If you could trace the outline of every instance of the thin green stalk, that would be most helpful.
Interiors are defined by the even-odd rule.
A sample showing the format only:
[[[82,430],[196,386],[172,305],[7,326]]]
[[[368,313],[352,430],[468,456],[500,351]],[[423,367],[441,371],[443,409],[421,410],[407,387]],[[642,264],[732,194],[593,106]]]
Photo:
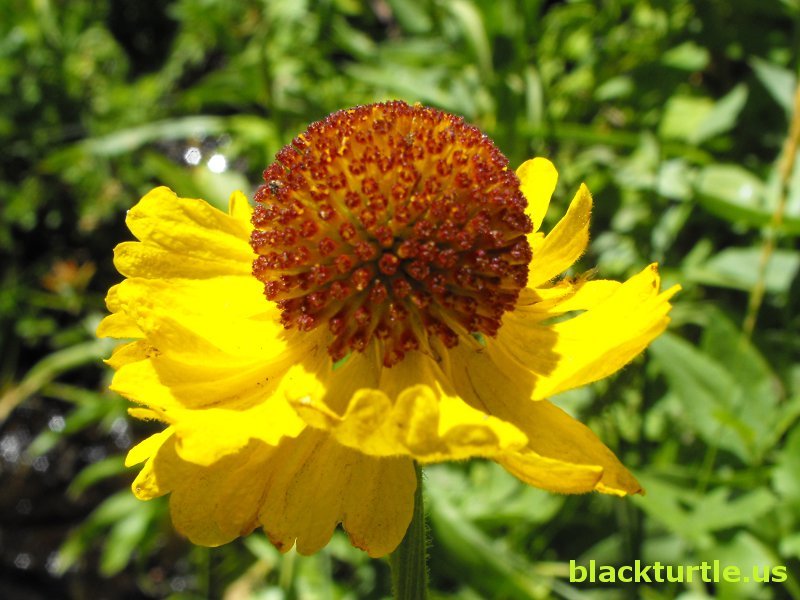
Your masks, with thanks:
[[[415,463],[417,482],[412,520],[402,541],[398,547],[389,557],[389,561],[392,574],[392,585],[395,600],[426,600],[428,596],[427,551],[426,527],[423,500],[423,485],[421,467]]]
[[[792,122],[783,146],[781,161],[779,165],[780,186],[778,198],[770,223],[765,232],[758,268],[758,278],[751,292],[748,304],[747,313],[742,327],[745,337],[750,338],[755,328],[758,315],[764,297],[766,284],[766,269],[775,247],[777,233],[782,223],[787,201],[789,184],[793,171],[798,148],[800,141],[800,84],[795,92]]]

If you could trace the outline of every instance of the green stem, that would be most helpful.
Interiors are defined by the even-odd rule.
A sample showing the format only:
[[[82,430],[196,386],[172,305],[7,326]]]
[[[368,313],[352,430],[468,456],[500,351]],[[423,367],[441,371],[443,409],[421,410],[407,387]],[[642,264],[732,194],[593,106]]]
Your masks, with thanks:
[[[424,600],[428,599],[427,553],[426,531],[422,489],[423,485],[421,467],[415,463],[417,482],[412,520],[404,537],[397,549],[389,555],[389,559],[392,575],[392,584],[395,600]]]
[[[795,90],[793,114],[789,131],[785,140],[779,165],[780,187],[778,198],[770,223],[766,229],[758,269],[758,274],[756,283],[751,291],[746,316],[742,326],[746,339],[752,337],[761,305],[764,297],[766,285],[766,270],[770,259],[775,249],[777,234],[782,224],[788,196],[790,183],[800,144],[800,84]]]

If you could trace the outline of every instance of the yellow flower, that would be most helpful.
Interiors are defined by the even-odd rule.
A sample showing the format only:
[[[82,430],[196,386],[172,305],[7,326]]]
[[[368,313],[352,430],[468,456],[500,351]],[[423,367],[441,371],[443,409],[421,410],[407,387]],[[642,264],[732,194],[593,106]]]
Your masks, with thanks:
[[[194,542],[215,547],[262,526],[277,548],[308,554],[323,548],[340,522],[355,545],[378,557],[394,550],[411,520],[416,479],[414,465],[479,457],[494,460],[527,484],[562,493],[602,492],[619,495],[641,492],[638,482],[589,429],[546,400],[550,395],[603,378],[624,366],[666,327],[674,288],[661,293],[655,264],[625,282],[558,277],[586,250],[592,198],[582,185],[563,219],[545,236],[539,230],[558,176],[550,161],[538,158],[525,162],[514,174],[492,142],[460,119],[432,109],[392,102],[337,112],[293,140],[266,171],[254,213],[242,193],[233,193],[227,215],[200,200],[179,198],[167,188],[154,189],[129,211],[126,223],[139,242],[124,242],[115,249],[115,266],[126,279],[108,292],[109,314],[98,328],[98,335],[135,340],[117,348],[108,362],[116,371],[111,388],[138,404],[132,416],[164,422],[167,427],[130,450],[127,465],[144,464],[132,488],[144,500],[168,494],[174,526]]]

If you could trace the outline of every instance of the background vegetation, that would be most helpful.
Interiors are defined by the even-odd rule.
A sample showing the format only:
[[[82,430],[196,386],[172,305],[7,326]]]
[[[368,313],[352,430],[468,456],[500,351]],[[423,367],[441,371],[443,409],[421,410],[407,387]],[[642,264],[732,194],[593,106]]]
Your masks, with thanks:
[[[666,284],[682,282],[671,329],[648,354],[611,380],[563,396],[559,402],[587,422],[638,474],[649,494],[623,501],[597,495],[562,497],[527,488],[491,464],[446,465],[428,469],[432,581],[437,598],[604,599],[800,598],[800,250],[800,174],[789,134],[798,67],[800,1],[791,0],[607,0],[600,2],[516,0],[171,0],[163,2],[4,0],[0,4],[0,454],[0,597],[16,599],[85,598],[383,598],[389,593],[387,567],[354,549],[338,534],[326,550],[311,558],[279,555],[260,534],[214,550],[192,547],[172,533],[163,502],[140,503],[131,496],[121,455],[149,430],[126,419],[124,401],[105,390],[111,373],[99,363],[111,346],[93,337],[107,287],[119,279],[111,263],[112,247],[129,236],[123,222],[125,210],[157,183],[222,205],[235,187],[252,192],[274,153],[313,120],[350,105],[392,98],[423,102],[464,116],[489,134],[515,165],[533,155],[549,156],[562,175],[547,225],[553,225],[580,182],[586,180],[596,199],[592,244],[582,266],[597,266],[603,278],[625,278],[653,260],[661,262]],[[618,565],[657,561],[678,565],[718,559],[730,565],[787,565],[789,577],[784,583],[619,585],[568,584],[569,560]]]

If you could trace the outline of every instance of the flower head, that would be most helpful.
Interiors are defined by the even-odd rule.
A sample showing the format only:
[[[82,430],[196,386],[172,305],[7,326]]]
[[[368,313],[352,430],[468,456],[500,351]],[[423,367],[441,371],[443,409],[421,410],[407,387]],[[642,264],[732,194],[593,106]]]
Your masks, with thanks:
[[[122,243],[115,249],[115,264],[125,280],[108,292],[109,315],[99,326],[98,335],[135,340],[118,347],[108,362],[116,371],[111,387],[137,404],[133,416],[164,422],[167,428],[130,450],[126,464],[144,464],[132,487],[142,500],[168,493],[175,527],[198,544],[220,545],[261,526],[279,548],[311,553],[324,546],[340,522],[355,545],[378,557],[395,549],[411,517],[416,482],[413,464],[481,457],[495,461],[526,483],[565,494],[598,491],[619,495],[640,492],[640,485],[590,430],[546,400],[547,396],[606,377],[626,364],[666,327],[673,288],[661,293],[655,264],[625,282],[559,277],[586,249],[592,199],[582,185],[564,217],[546,236],[538,231],[557,180],[555,168],[545,159],[529,160],[513,173],[493,143],[461,119],[432,109],[392,102],[344,110],[316,123],[278,153],[255,197],[255,211],[237,191],[226,215],[201,200],[179,198],[165,187],[153,190],[128,212],[127,224],[139,241]]]
[[[512,310],[526,281],[531,252],[526,236],[533,228],[516,175],[507,169],[508,161],[489,139],[457,117],[430,108],[390,102],[341,111],[313,125],[282,150],[264,174],[265,184],[257,190],[252,245],[259,256],[254,265],[254,275],[265,283],[266,298],[277,301],[284,325],[308,331],[326,323],[331,334],[328,350],[335,361],[352,351],[363,352],[370,343],[380,346],[384,365],[391,368],[410,351],[435,352],[429,340],[433,337],[448,349],[475,334],[496,335],[504,312]]]

